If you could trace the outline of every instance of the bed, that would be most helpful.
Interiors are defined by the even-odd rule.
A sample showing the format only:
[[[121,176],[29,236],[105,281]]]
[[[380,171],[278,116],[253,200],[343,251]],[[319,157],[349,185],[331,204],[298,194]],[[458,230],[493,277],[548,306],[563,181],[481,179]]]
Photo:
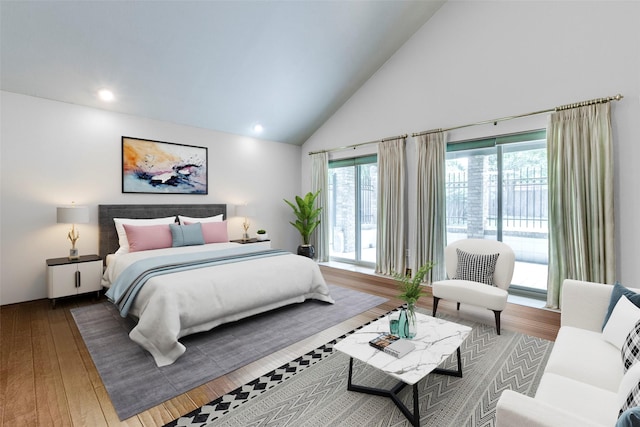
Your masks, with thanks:
[[[259,245],[220,242],[142,250],[119,253],[120,244],[113,218],[131,218],[140,219],[176,217],[180,215],[196,218],[220,216],[226,220],[226,205],[214,204],[196,205],[99,205],[100,255],[107,261],[102,284],[108,288],[107,295],[119,308],[121,315],[133,318],[137,322],[129,337],[150,353],[159,367],[173,364],[187,349],[178,339],[190,334],[209,330],[220,325],[287,305],[313,299],[334,303],[317,264],[311,259],[275,249],[266,250]]]

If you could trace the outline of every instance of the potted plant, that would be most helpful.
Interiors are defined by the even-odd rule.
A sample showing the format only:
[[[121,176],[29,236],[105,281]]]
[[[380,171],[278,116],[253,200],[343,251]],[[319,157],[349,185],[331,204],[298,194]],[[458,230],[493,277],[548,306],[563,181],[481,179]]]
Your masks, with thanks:
[[[318,217],[322,208],[314,208],[315,201],[321,190],[314,193],[309,192],[303,197],[295,196],[295,204],[285,199],[284,200],[293,210],[296,216],[296,222],[289,222],[300,232],[303,243],[299,246],[297,251],[298,255],[306,256],[310,258],[314,258],[315,252],[315,248],[309,242],[309,238],[312,233],[320,223]]]
[[[257,239],[260,241],[268,240],[268,235],[265,229],[260,229],[256,232],[257,234]]]
[[[422,283],[426,275],[432,270],[434,263],[430,261],[418,268],[412,278],[410,274],[402,275],[398,273],[393,273],[393,277],[397,282],[400,293],[397,297],[406,302],[406,306],[401,309],[399,320],[399,335],[403,338],[414,338],[417,332],[417,324],[415,314],[415,306],[419,298],[423,295],[424,289]]]

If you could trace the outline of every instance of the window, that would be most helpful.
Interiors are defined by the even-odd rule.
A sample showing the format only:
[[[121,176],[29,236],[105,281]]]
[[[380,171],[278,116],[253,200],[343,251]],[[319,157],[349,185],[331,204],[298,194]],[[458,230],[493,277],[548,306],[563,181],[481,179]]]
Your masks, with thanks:
[[[369,266],[375,266],[376,257],[377,209],[377,156],[371,156],[331,161],[329,163],[330,251],[330,259],[338,261],[347,262]]]
[[[447,144],[446,178],[447,242],[451,242],[464,238],[495,239],[510,244],[516,255],[516,264],[512,281],[512,288],[540,294],[546,294],[548,258],[548,198],[547,175],[546,130],[530,132],[479,140]]]

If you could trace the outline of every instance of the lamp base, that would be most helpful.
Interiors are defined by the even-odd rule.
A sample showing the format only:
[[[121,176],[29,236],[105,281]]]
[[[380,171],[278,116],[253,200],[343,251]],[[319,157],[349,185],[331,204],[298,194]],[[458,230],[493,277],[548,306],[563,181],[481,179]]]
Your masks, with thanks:
[[[71,248],[69,254],[69,260],[77,260],[81,257],[79,257],[79,252],[77,248]]]

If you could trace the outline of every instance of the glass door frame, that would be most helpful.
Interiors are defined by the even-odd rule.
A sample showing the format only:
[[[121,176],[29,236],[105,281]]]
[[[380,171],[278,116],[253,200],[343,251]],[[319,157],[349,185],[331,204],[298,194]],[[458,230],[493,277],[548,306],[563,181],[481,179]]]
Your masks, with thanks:
[[[362,204],[362,187],[361,166],[364,166],[373,164],[377,165],[377,155],[369,155],[365,156],[347,159],[329,160],[329,170],[344,167],[354,167],[355,192],[354,196],[355,200],[354,213],[355,242],[354,255],[354,259],[331,255],[330,249],[330,261],[334,261],[375,268],[375,261],[366,261],[362,260]],[[330,220],[330,226],[335,225]],[[335,194],[335,187],[332,192]],[[334,202],[330,199],[330,203]]]

